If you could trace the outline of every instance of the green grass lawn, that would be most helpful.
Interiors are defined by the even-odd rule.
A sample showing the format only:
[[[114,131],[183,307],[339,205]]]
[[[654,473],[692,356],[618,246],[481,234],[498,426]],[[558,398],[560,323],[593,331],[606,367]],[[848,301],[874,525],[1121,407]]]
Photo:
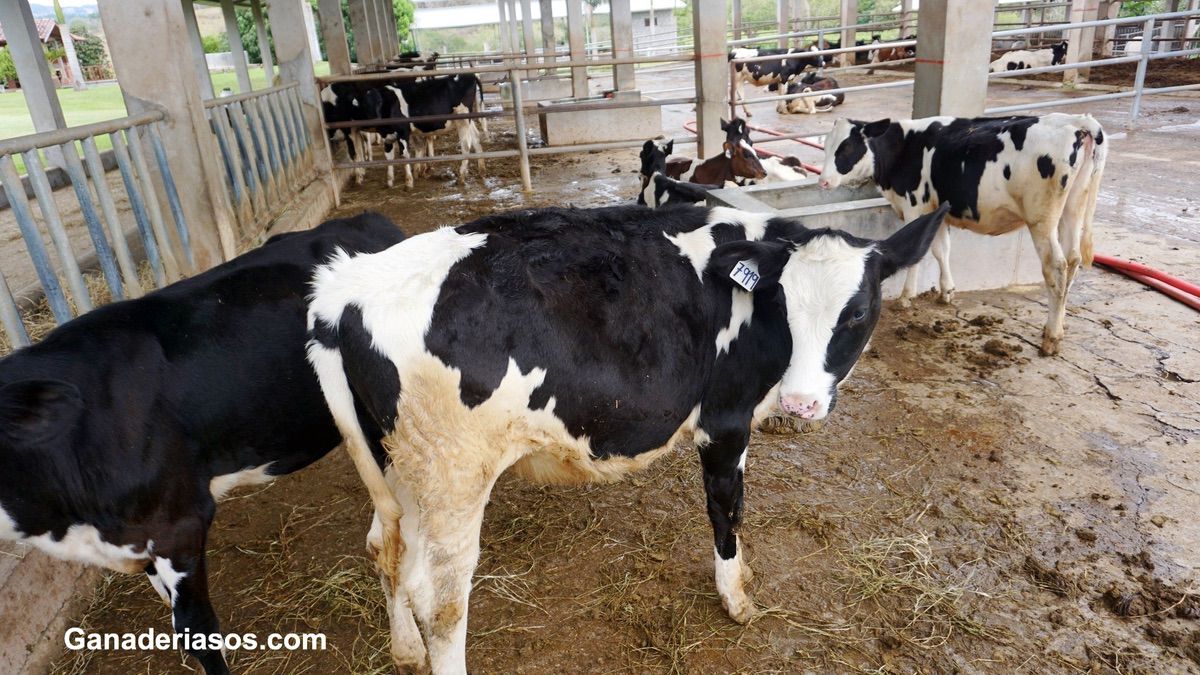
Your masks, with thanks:
[[[115,82],[111,83],[89,85],[88,89],[79,92],[71,88],[57,89],[65,120],[69,126],[78,126],[123,117],[128,114],[119,88]],[[35,133],[35,128],[26,106],[23,93],[18,90],[0,94],[0,140]],[[237,77],[234,71],[211,73],[214,91],[218,93],[226,87],[237,93]],[[259,89],[267,87],[265,71],[260,67],[252,67],[250,71],[252,88]],[[111,148],[109,137],[105,135],[95,139],[100,150]],[[315,65],[316,75],[327,75],[329,70],[328,62],[320,62]],[[24,172],[24,165],[21,157],[13,157],[19,172]]]

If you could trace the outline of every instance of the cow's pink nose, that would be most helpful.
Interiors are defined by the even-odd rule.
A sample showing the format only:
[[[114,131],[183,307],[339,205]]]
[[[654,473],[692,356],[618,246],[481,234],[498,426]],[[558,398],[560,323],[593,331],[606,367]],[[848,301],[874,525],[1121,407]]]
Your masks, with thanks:
[[[819,181],[819,187],[822,189],[830,189],[830,183],[828,179],[823,179]]]
[[[820,408],[820,401],[814,397],[809,395],[789,395],[781,397],[781,407],[789,414],[805,419],[812,419],[817,416]]]

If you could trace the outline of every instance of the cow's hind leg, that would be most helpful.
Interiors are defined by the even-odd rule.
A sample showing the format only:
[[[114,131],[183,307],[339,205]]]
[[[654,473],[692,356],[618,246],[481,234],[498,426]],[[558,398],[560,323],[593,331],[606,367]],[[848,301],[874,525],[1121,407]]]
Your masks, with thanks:
[[[932,253],[939,267],[939,301],[943,304],[952,304],[955,286],[951,272],[949,260],[950,252],[950,235],[949,226],[943,223],[936,234],[931,247]]]
[[[1050,356],[1058,353],[1063,333],[1063,326],[1065,315],[1065,301],[1068,282],[1067,263],[1058,239],[1055,224],[1039,223],[1031,227],[1031,235],[1042,266],[1043,276],[1047,289],[1049,313],[1043,336],[1040,352],[1041,356]]]
[[[743,434],[730,434],[699,448],[707,500],[707,509],[714,534],[715,582],[724,608],[733,620],[742,624],[747,623],[755,614],[755,606],[743,586],[751,578],[750,567],[745,563],[744,550],[736,531],[741,521],[743,501],[743,477],[747,437]]]
[[[401,672],[422,672],[426,670],[426,649],[412,611],[410,597],[403,581],[393,585],[383,570],[379,570],[379,576],[386,600],[390,629],[391,655],[394,663]],[[383,547],[383,527],[378,512],[375,512],[368,536],[368,551],[374,553]],[[401,575],[411,570],[400,564]],[[406,534],[411,539],[415,540],[415,532]],[[404,517],[401,517],[401,529],[403,530]]]

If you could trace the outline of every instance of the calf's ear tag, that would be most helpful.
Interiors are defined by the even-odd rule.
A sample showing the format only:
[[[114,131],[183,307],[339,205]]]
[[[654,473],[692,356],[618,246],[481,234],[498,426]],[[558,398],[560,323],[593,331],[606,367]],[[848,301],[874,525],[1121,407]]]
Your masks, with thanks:
[[[730,279],[747,291],[753,291],[760,279],[756,263],[752,260],[740,260],[735,266],[730,273]]]

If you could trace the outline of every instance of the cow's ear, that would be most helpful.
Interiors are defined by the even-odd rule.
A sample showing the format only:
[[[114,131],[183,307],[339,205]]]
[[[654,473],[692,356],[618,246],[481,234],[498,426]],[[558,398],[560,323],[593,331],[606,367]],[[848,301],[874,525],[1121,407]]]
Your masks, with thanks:
[[[884,119],[875,121],[868,123],[863,126],[863,135],[869,138],[879,136],[886,132],[891,123],[890,117]]]
[[[723,119],[721,119],[721,130],[723,131],[727,131],[729,127],[729,122]]]
[[[761,291],[777,285],[783,268],[790,253],[790,246],[781,242],[737,241],[717,246],[710,257],[706,271],[719,283],[724,283],[750,291]]]
[[[668,156],[673,153],[673,145],[674,141],[672,138],[665,146],[665,151]]]
[[[56,380],[22,380],[0,387],[0,434],[14,441],[26,443],[44,442],[70,430],[76,423],[83,409],[83,402],[79,391],[74,385]]]
[[[897,271],[918,263],[926,254],[950,207],[949,202],[945,202],[936,211],[922,216],[907,224],[884,241],[880,242],[877,249],[882,256],[882,278],[887,278]]]

